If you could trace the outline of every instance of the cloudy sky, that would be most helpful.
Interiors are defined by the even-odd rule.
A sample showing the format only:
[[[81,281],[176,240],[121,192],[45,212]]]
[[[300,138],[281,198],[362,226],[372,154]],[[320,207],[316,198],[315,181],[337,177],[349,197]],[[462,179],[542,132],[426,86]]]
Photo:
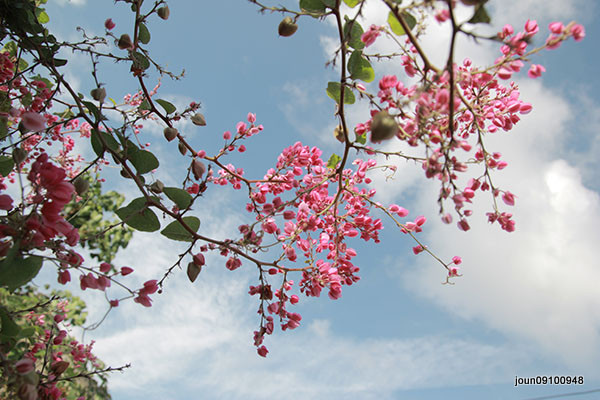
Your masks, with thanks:
[[[507,22],[520,29],[528,18],[537,19],[544,38],[549,22],[577,20],[586,26],[587,37],[581,43],[570,42],[533,60],[548,69],[542,79],[531,80],[523,73],[515,77],[524,99],[535,107],[511,132],[488,136],[488,147],[501,152],[510,166],[495,176],[495,181],[518,196],[513,212],[518,228],[511,235],[485,222],[491,204],[483,196],[474,203],[469,233],[441,223],[437,217],[437,186],[425,180],[420,167],[400,162],[393,182],[373,175],[380,202],[403,204],[412,214],[429,216],[422,238],[444,259],[462,255],[462,276],[454,286],[441,285],[445,272],[428,255],[413,256],[410,241],[388,223],[380,245],[356,244],[362,280],[335,302],[326,298],[302,300],[296,309],[303,315],[302,326],[292,332],[278,332],[268,339],[269,357],[257,357],[251,336],[258,323],[256,299],[247,295],[248,284],[255,284],[256,272],[248,267],[229,273],[220,257],[211,257],[197,282],[191,285],[179,270],[149,310],[130,302],[113,311],[101,327],[85,336],[96,341],[96,354],[112,367],[131,362],[131,368],[110,378],[113,399],[262,399],[272,397],[292,399],[520,399],[600,389],[600,265],[594,252],[600,240],[599,156],[600,152],[600,85],[597,78],[598,4],[589,1],[491,0],[493,26],[482,29],[492,33]],[[321,147],[327,155],[339,150],[331,136],[335,124],[333,103],[325,94],[326,81],[335,80],[338,72],[323,65],[330,58],[334,24],[301,18],[299,31],[290,39],[276,36],[280,15],[259,15],[253,5],[241,0],[218,2],[171,2],[171,18],[149,22],[155,59],[175,72],[186,69],[184,81],[163,81],[159,94],[179,106],[198,100],[209,123],[193,142],[208,148],[218,146],[220,135],[253,111],[266,130],[246,143],[247,153],[232,160],[246,167],[249,176],[261,177],[283,148],[297,141]],[[102,34],[104,19],[111,17],[116,23],[115,32],[122,33],[132,17],[126,6],[107,0],[61,0],[47,5],[52,25],[60,38],[77,39],[76,26],[83,26],[89,34]],[[118,256],[116,264],[135,267],[138,281],[160,277],[182,249],[155,235],[137,234],[129,247]],[[222,238],[234,234],[236,227],[248,218],[242,198],[230,191],[209,193],[200,215],[204,231]],[[136,89],[125,68],[108,64],[99,70],[110,97],[117,99]],[[584,375],[584,386],[514,386],[515,376]],[[499,55],[496,47],[460,40],[457,59],[467,56],[485,66]],[[433,24],[423,44],[440,66],[447,51],[447,28]],[[91,89],[86,59],[70,54],[67,74],[85,94]],[[160,128],[147,126],[143,133],[161,160],[177,160],[161,138]],[[90,323],[101,316],[106,306],[102,295],[84,293],[91,310]],[[384,24],[388,13],[373,0],[364,12],[370,23]],[[166,184],[176,184],[181,172],[173,162],[156,173]],[[348,111],[351,123],[368,120],[366,104],[359,104]],[[396,63],[381,64],[376,74],[401,73]],[[390,45],[380,40],[374,50],[385,51]],[[115,187],[134,197],[127,186],[119,183]],[[459,9],[460,17],[468,17],[469,10]]]

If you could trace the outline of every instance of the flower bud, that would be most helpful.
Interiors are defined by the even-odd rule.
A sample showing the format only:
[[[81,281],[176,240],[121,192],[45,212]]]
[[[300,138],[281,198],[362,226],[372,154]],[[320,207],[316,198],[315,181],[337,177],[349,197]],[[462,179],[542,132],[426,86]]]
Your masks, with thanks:
[[[195,115],[191,117],[191,120],[195,125],[200,126],[204,126],[206,125],[206,121],[204,116],[200,113],[196,113]]]
[[[78,177],[73,183],[77,194],[81,196],[86,193],[89,188],[89,183],[86,179],[82,177]]]
[[[164,188],[164,184],[159,180],[157,180],[150,186],[150,190],[154,193],[157,194],[162,193]]]
[[[119,48],[119,49],[126,50],[132,50],[133,48],[133,44],[131,39],[129,35],[128,34],[124,34],[120,36],[120,37],[117,44]]]
[[[278,32],[280,36],[288,37],[294,34],[297,30],[298,29],[298,25],[294,22],[292,18],[288,16],[283,19],[280,23],[278,28]]]
[[[12,152],[13,160],[16,165],[20,165],[27,158],[28,152],[22,148],[20,147],[15,147]]]
[[[384,110],[385,111],[379,111],[373,118],[371,124],[371,142],[379,142],[390,139],[396,135],[398,131],[398,126],[396,122],[392,116],[390,116],[388,112]]]
[[[106,92],[105,88],[103,88],[99,87],[94,89],[90,91],[91,96],[94,100],[98,101],[101,103],[103,103],[106,96]]]
[[[205,164],[196,159],[194,159],[191,166],[192,170],[193,173],[196,180],[200,180],[205,172],[206,170]]]
[[[178,133],[177,129],[176,129],[172,127],[166,127],[163,132],[165,137],[168,140],[166,141],[171,141],[176,138]]]
[[[51,364],[51,371],[57,376],[61,375],[69,366],[69,362],[65,361],[56,361]]]
[[[345,141],[345,136],[343,131],[343,127],[340,125],[338,125],[334,130],[334,136],[339,142],[344,143]]]
[[[166,20],[169,18],[170,12],[169,7],[165,5],[157,10],[157,13],[160,18],[164,20]]]
[[[201,266],[196,265],[194,262],[190,262],[187,267],[187,275],[189,279],[192,283],[194,282],[201,271]]]
[[[187,152],[187,148],[184,143],[180,141],[178,145],[178,149],[181,155],[185,155]]]

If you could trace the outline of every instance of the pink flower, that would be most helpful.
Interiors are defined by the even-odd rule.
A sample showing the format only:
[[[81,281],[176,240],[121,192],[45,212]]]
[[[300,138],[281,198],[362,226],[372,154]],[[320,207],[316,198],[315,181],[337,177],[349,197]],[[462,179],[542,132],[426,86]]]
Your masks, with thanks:
[[[507,191],[503,193],[502,199],[505,203],[506,204],[510,206],[514,206],[515,202],[515,195],[508,191]]]
[[[463,217],[457,224],[460,230],[467,231],[471,228],[470,227],[467,221]]]
[[[23,358],[15,363],[14,365],[15,369],[19,375],[25,375],[33,371],[35,366],[34,361],[28,358]]]
[[[152,305],[152,301],[150,297],[146,295],[142,294],[140,294],[140,295],[134,298],[134,302],[135,302],[142,305],[146,307],[151,307]]]
[[[582,41],[585,36],[585,30],[583,26],[579,24],[575,24],[571,29],[571,34],[572,34],[575,41]]]
[[[546,70],[542,65],[536,64],[532,64],[528,72],[528,76],[531,78],[535,78],[540,77],[542,73],[546,71]]]
[[[59,283],[64,285],[65,284],[71,280],[70,272],[67,270],[63,270],[59,272],[58,281]]]
[[[257,349],[257,353],[261,356],[265,358],[268,353],[268,349],[263,345]]]
[[[457,256],[454,256],[452,259],[454,264],[457,265],[461,264],[462,262],[462,261],[461,257]]]
[[[140,290],[140,294],[147,295],[155,293],[158,289],[157,280],[149,280],[144,283],[144,287]]]
[[[116,25],[110,18],[105,21],[104,25],[107,30],[112,30]]]
[[[226,263],[226,268],[232,271],[240,267],[241,265],[241,260],[240,260],[237,258],[232,257],[228,259]]]
[[[549,28],[552,33],[556,34],[560,34],[562,33],[564,29],[564,24],[563,26],[562,22],[553,22],[549,24]]]
[[[115,299],[114,300],[110,300],[109,303],[111,307],[117,307],[119,304],[119,300]]]
[[[256,123],[256,118],[255,114],[251,113],[248,113],[247,117],[248,123],[249,121],[252,125],[255,121]]]
[[[440,22],[438,23],[442,23],[444,22],[450,18],[450,14],[448,10],[449,9],[444,8],[436,12],[435,17],[436,21]]]
[[[290,303],[293,304],[294,304],[298,303],[299,299],[300,298],[296,295],[292,295],[290,298]]]
[[[101,272],[106,273],[110,272],[111,266],[109,263],[104,262],[102,263],[101,263],[99,268]]]
[[[198,253],[193,256],[193,260],[194,264],[198,266],[202,266],[205,265],[205,258],[203,254],[202,253]]]
[[[530,20],[528,19],[525,25],[525,31],[526,31],[528,35],[532,35],[536,34],[539,30],[539,27],[536,20]]]
[[[424,249],[421,245],[419,245],[414,247],[413,246],[412,250],[415,255],[417,255],[425,250]]]
[[[231,139],[231,132],[229,131],[225,131],[223,135],[224,140],[228,140]]]
[[[371,25],[369,29],[361,35],[361,41],[366,44],[364,45],[367,47],[374,43],[378,36],[380,35],[381,27],[375,25]]]
[[[13,207],[12,202],[13,204],[13,200],[10,196],[6,194],[2,194],[1,196],[0,194],[0,210],[5,210],[7,211],[12,209]]]
[[[26,129],[31,130],[29,131],[39,132],[43,131],[46,127],[46,121],[44,117],[40,114],[35,112],[26,112],[21,115],[22,122]]]
[[[131,274],[134,270],[132,268],[128,267],[122,267],[121,270],[121,275],[124,276]]]
[[[513,71],[505,67],[503,67],[499,69],[497,74],[499,78],[504,79],[510,79],[512,75]]]

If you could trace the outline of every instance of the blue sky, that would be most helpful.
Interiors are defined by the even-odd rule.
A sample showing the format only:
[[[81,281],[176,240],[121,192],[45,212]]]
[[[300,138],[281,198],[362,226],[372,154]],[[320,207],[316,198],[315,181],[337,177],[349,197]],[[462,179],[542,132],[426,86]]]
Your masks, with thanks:
[[[439,265],[425,255],[413,256],[410,241],[387,224],[380,245],[356,244],[362,280],[335,302],[325,298],[304,300],[296,307],[303,316],[301,328],[268,337],[268,359],[258,358],[250,340],[258,323],[256,299],[247,296],[247,287],[255,281],[257,273],[248,266],[233,273],[224,269],[224,260],[212,256],[195,285],[188,282],[184,272],[177,272],[149,310],[132,303],[117,308],[98,330],[86,334],[86,340],[96,339],[96,354],[111,366],[133,363],[128,371],[111,377],[113,399],[261,399],[276,396],[291,399],[519,399],[600,388],[600,294],[600,266],[594,251],[600,241],[600,186],[598,176],[600,145],[600,101],[597,74],[598,5],[588,1],[506,1],[491,1],[494,29],[508,22],[520,29],[527,18],[537,19],[544,33],[548,22],[577,20],[585,25],[587,36],[582,43],[568,42],[534,60],[548,69],[540,81],[517,76],[523,99],[534,104],[534,109],[511,133],[488,137],[490,145],[504,154],[510,166],[494,178],[518,196],[514,212],[518,230],[510,235],[486,223],[487,199],[482,197],[475,203],[470,232],[463,233],[437,219],[436,186],[425,180],[420,167],[401,162],[394,182],[373,176],[380,201],[403,204],[412,214],[429,216],[423,238],[441,257],[463,256],[463,277],[453,286],[441,286],[444,275]],[[209,125],[201,129],[181,124],[194,144],[209,150],[218,148],[223,130],[230,130],[251,111],[266,130],[246,143],[247,153],[230,158],[234,164],[244,166],[249,176],[261,177],[283,148],[297,141],[321,147],[327,155],[340,150],[331,134],[335,125],[333,102],[324,93],[328,81],[336,79],[337,71],[326,67],[335,33],[332,23],[301,18],[299,31],[289,39],[276,36],[280,15],[258,15],[256,7],[242,0],[215,2],[172,1],[169,21],[152,20],[150,49],[158,61],[173,71],[187,70],[183,81],[163,80],[159,96],[181,106],[199,100]],[[125,6],[108,0],[49,1],[50,25],[61,38],[77,39],[76,25],[95,35],[103,33],[103,20],[112,17],[118,34],[130,24],[131,14]],[[115,263],[134,267],[140,282],[160,276],[182,249],[154,235],[139,233]],[[234,234],[237,226],[247,219],[243,197],[233,191],[211,191],[202,206],[202,228],[219,238]],[[186,166],[177,167],[173,146],[166,146],[159,127],[147,125],[142,133],[164,164],[155,175],[168,185],[178,183]],[[108,63],[99,70],[109,96],[119,99],[136,88],[125,67]],[[515,376],[584,375],[585,386],[514,387]],[[77,82],[80,92],[89,93],[91,81],[86,57],[68,54],[67,76]],[[457,54],[485,64],[497,58],[497,48],[461,40]],[[432,33],[424,41],[438,66],[446,53],[444,30],[432,22]],[[86,292],[81,294],[91,307],[90,323],[103,314],[106,306],[102,295]],[[365,14],[372,23],[383,24],[387,15],[377,4],[367,6]],[[351,124],[367,120],[367,106],[361,103],[348,111]],[[397,64],[387,63],[376,69],[377,77],[400,70]],[[114,187],[132,198],[136,194],[123,182]],[[388,44],[381,40],[375,49],[385,50]],[[81,151],[91,153],[81,142]]]

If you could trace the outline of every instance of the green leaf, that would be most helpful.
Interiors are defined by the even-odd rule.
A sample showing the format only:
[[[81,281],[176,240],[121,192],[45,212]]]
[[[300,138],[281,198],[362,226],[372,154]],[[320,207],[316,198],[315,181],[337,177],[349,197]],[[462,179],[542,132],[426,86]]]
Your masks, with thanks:
[[[466,22],[473,24],[482,23],[490,23],[491,19],[485,8],[484,4],[479,4],[475,6],[475,11],[473,15],[469,21]]]
[[[348,70],[350,73],[352,79],[358,79],[362,80],[366,82],[370,82],[374,80],[375,74],[373,69],[369,61],[362,56],[362,52],[356,49],[352,54],[348,61]]]
[[[189,242],[193,241],[193,237],[191,233],[186,230],[182,224],[178,221],[174,221],[161,231],[161,234],[172,240]],[[183,220],[185,224],[189,227],[196,233],[200,226],[200,221],[198,218],[190,216],[191,217],[184,217]]]
[[[63,59],[54,58],[53,61],[54,66],[56,67],[60,67],[65,65],[69,62],[67,61],[69,60]]]
[[[331,9],[335,8],[336,4],[336,0],[321,0],[323,4],[327,7],[331,8]]]
[[[144,99],[140,105],[139,108],[141,110],[150,110],[151,108],[149,102],[148,103],[147,99]]]
[[[145,70],[149,68],[150,67],[150,63],[148,59],[142,54],[136,51],[132,51],[134,52],[131,52],[131,57],[133,61],[133,67],[137,69]]]
[[[139,33],[138,37],[140,41],[144,44],[148,44],[150,40],[151,36],[149,31],[145,24],[144,23],[140,23],[139,28]]]
[[[344,3],[350,7],[351,9],[360,3],[360,0],[344,0]]]
[[[355,133],[355,141],[361,144],[366,144],[366,141],[367,137],[366,133],[364,133],[361,135]]]
[[[341,161],[341,157],[334,153],[329,159],[327,165],[327,167],[333,169],[337,168],[338,163]]]
[[[0,333],[1,339],[14,337],[19,334],[20,328],[10,317],[7,311],[2,307],[0,307],[0,323],[1,321]]]
[[[31,281],[38,273],[42,265],[43,258],[38,256],[33,256],[26,258],[16,257],[12,256],[7,256],[0,264],[0,286],[6,286],[11,292]]]
[[[170,114],[176,111],[176,107],[171,103],[165,100],[161,99],[157,99],[156,102],[161,105],[161,106],[165,111],[168,114]]]
[[[362,42],[361,37],[364,31],[360,24],[356,20],[352,22],[346,15],[345,17],[344,32],[344,36],[348,41],[348,45],[353,48],[358,50],[362,50],[365,46],[364,42]],[[350,31],[350,25],[352,26]]]
[[[324,14],[326,10],[325,4],[320,0],[300,0],[299,3],[299,7],[300,7],[302,11],[315,14]]]
[[[14,162],[11,156],[0,156],[0,173],[3,177],[7,177],[14,167]]]
[[[96,121],[100,121],[104,119],[104,118],[100,111],[96,106],[94,103],[87,101],[82,101],[82,102],[86,107],[90,113],[94,116]]]
[[[46,12],[42,9],[38,9],[36,13],[37,15],[37,19],[40,24],[44,24],[50,21],[49,17]]]
[[[94,129],[92,129],[91,136],[91,141],[92,147],[94,151],[98,156],[103,156],[105,149],[100,139],[100,134],[106,143],[108,148],[114,151],[119,150],[119,143],[115,140],[113,136],[105,132],[101,132]]]
[[[129,226],[137,230],[147,232],[153,232],[160,229],[160,223],[158,218],[152,210],[148,208],[145,197],[142,197],[135,199],[125,207],[119,209],[115,212],[119,218]]]
[[[159,167],[159,162],[157,158],[150,152],[145,150],[141,150],[131,154],[128,158],[135,167],[137,171],[140,175],[147,173]]]
[[[399,36],[405,35],[406,33],[404,29],[392,11],[390,11],[388,15],[388,23],[393,33]],[[407,12],[403,12],[400,14],[411,30],[415,26],[417,21],[412,15]]]
[[[0,117],[0,140],[3,140],[8,134],[8,128],[7,119],[2,117]]]
[[[326,91],[328,96],[339,104],[341,95],[341,84],[338,82],[329,82]],[[350,88],[344,87],[344,104],[353,104],[355,101],[355,97]]]
[[[175,203],[180,210],[187,209],[192,202],[193,198],[188,192],[182,189],[173,187],[164,187],[163,191],[167,197]]]

